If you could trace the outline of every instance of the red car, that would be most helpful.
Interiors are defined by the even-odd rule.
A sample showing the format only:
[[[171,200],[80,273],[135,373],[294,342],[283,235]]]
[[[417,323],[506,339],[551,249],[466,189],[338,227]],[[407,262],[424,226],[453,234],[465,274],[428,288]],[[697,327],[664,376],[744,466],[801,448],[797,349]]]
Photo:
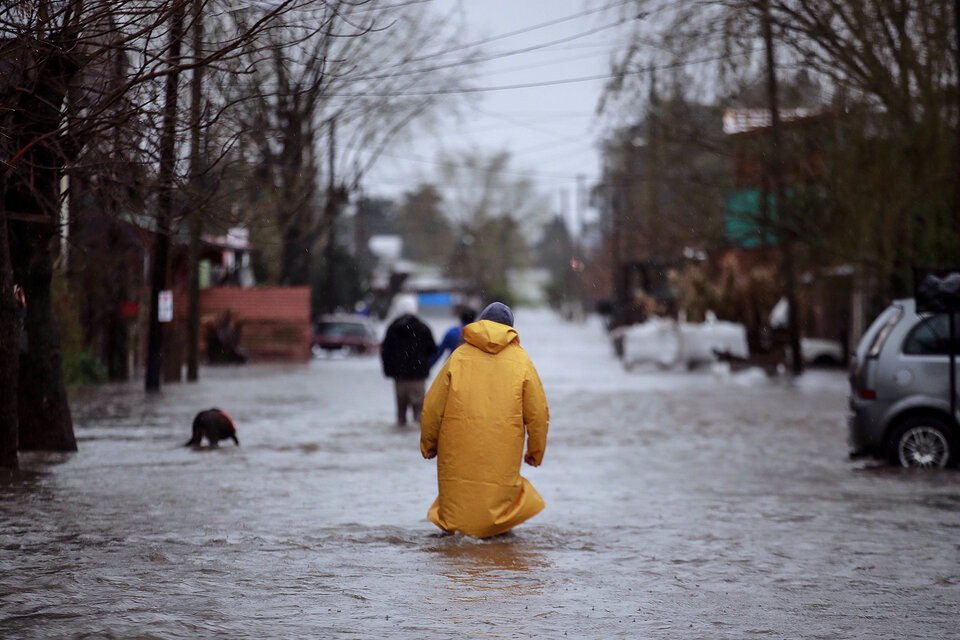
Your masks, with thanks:
[[[314,323],[311,345],[312,352],[316,355],[327,353],[338,352],[356,354],[371,354],[379,352],[379,343],[373,323],[368,318],[358,315],[339,314],[322,316]]]

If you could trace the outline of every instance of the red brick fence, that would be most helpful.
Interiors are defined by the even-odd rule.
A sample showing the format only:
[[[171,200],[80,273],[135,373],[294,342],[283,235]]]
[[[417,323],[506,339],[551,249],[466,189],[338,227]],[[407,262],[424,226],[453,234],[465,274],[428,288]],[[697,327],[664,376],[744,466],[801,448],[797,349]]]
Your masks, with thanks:
[[[205,350],[203,343],[204,327],[217,321],[225,312],[229,312],[234,320],[242,326],[240,344],[253,361],[303,361],[309,359],[311,331],[310,312],[310,287],[280,287],[258,288],[218,287],[202,290],[200,300],[201,351]]]

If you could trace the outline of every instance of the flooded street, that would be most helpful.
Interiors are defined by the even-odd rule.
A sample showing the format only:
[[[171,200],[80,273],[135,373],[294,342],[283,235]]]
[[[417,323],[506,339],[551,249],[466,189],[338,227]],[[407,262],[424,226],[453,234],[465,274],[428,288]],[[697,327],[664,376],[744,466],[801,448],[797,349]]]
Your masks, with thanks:
[[[517,311],[517,329],[543,380],[552,417],[543,467],[522,469],[544,498],[547,509],[509,534],[488,540],[444,535],[425,518],[436,491],[435,462],[420,458],[417,429],[395,427],[392,389],[376,358],[319,359],[302,366],[261,365],[202,369],[199,384],[167,385],[158,397],[145,397],[140,381],[85,390],[74,402],[78,455],[23,455],[21,476],[0,485],[0,636],[7,638],[559,638],[956,638],[960,588],[960,473],[909,472],[848,462],[845,439],[846,381],[843,371],[812,371],[795,385],[756,373],[622,371],[598,323],[564,324],[549,312]],[[241,445],[200,452],[184,447],[195,412],[215,405],[234,417]],[[437,318],[435,336],[452,321]]]

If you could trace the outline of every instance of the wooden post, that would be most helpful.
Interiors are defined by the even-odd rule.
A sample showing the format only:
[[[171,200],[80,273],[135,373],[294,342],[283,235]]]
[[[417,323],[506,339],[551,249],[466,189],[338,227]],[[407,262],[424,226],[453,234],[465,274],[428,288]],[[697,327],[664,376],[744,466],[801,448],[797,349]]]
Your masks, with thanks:
[[[168,257],[171,235],[171,223],[173,215],[173,187],[176,156],[176,132],[179,66],[184,27],[185,0],[176,0],[171,16],[171,25],[169,55],[170,73],[166,75],[164,113],[160,144],[158,209],[151,267],[151,290],[148,308],[150,310],[145,385],[146,392],[160,391],[163,366],[164,332],[158,316],[158,297],[161,291],[167,288]]]
[[[188,299],[187,328],[187,381],[198,381],[199,341],[199,298],[200,294],[199,275],[200,249],[203,221],[199,194],[203,169],[200,142],[202,87],[203,69],[200,65],[203,30],[202,16],[203,0],[193,0],[193,10],[192,41],[194,66],[191,81],[190,132],[190,166],[192,198],[190,213],[190,240],[189,259],[190,277]]]

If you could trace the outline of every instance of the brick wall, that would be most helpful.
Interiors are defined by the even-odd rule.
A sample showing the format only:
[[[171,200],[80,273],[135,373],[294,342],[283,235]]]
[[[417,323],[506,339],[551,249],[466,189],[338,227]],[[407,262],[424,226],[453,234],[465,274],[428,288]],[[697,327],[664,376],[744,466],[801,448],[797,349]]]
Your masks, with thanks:
[[[310,315],[310,287],[280,287],[247,289],[235,287],[216,287],[202,290],[200,300],[201,349],[205,349],[202,338],[204,325],[215,321],[224,311],[229,310],[233,316],[242,326],[241,345],[254,361],[301,361],[309,359],[311,330]]]

